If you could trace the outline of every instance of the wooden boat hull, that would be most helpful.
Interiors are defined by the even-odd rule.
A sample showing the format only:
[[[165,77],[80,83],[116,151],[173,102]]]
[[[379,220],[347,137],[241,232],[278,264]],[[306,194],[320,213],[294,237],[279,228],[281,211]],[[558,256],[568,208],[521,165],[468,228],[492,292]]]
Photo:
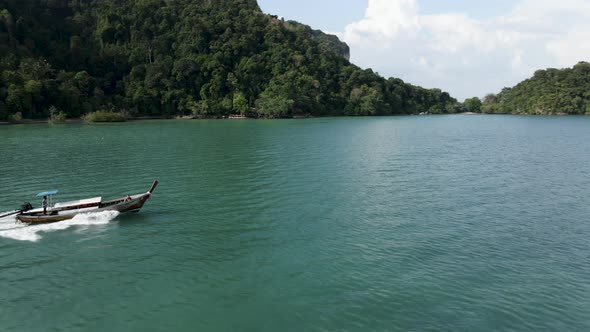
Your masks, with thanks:
[[[74,218],[77,215],[88,213],[93,213],[105,211],[117,211],[121,213],[130,212],[138,212],[150,197],[157,184],[156,180],[150,189],[147,193],[124,197],[105,202],[102,202],[95,207],[87,208],[82,211],[70,210],[66,208],[58,211],[48,211],[48,214],[43,214],[43,212],[24,212],[17,215],[16,219],[21,222],[29,224],[39,224],[57,222]]]
[[[17,220],[23,223],[34,224],[48,223],[57,222],[73,218],[76,214],[64,215],[44,215],[40,216],[34,215],[21,215],[16,216]]]

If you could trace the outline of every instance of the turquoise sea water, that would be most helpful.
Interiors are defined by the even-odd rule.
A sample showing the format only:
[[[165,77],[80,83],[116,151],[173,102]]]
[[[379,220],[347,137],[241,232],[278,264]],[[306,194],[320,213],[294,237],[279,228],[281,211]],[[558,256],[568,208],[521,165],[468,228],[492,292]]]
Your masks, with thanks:
[[[0,126],[0,211],[9,211],[27,199],[39,206],[33,195],[42,190],[59,189],[58,201],[97,196],[109,198],[146,191],[154,178],[161,184],[140,213],[129,215],[101,214],[49,225],[22,227],[9,218],[0,220],[0,331],[431,331],[590,331],[590,117],[453,116],[444,116],[247,121],[152,121],[115,124]]]

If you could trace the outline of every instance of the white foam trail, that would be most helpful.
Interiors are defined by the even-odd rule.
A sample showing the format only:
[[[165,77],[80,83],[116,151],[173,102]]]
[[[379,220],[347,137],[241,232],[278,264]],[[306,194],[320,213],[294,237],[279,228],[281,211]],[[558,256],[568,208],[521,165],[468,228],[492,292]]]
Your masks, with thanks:
[[[103,211],[100,212],[80,214],[71,219],[53,223],[37,225],[28,225],[20,223],[15,223],[16,220],[14,216],[0,219],[0,237],[10,238],[16,240],[36,242],[42,238],[39,232],[49,232],[66,229],[73,226],[80,226],[103,225],[108,223],[119,215],[119,211]]]

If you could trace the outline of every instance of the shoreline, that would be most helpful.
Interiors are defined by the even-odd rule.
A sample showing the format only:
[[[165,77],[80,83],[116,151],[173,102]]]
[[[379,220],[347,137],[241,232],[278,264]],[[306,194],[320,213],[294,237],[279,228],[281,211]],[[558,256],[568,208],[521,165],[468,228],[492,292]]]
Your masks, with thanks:
[[[65,124],[88,123],[104,123],[127,122],[148,120],[266,120],[289,119],[301,119],[324,118],[347,118],[386,117],[409,116],[418,116],[421,114],[397,114],[395,115],[376,115],[354,116],[339,115],[325,116],[298,116],[278,118],[269,118],[218,116],[199,117],[191,116],[176,116],[172,117],[160,116],[147,116],[126,118],[125,121],[109,121],[85,122],[82,118],[66,119],[66,121],[62,123],[56,123],[56,125]],[[590,114],[569,114],[565,113],[545,114],[523,114],[501,113],[486,113],[464,112],[459,113],[431,114],[424,114],[420,116],[459,115],[495,115],[518,116],[548,116],[552,117],[571,116],[590,116]],[[18,122],[0,121],[0,126],[17,125],[25,125],[46,124],[50,123],[49,119],[26,119]]]

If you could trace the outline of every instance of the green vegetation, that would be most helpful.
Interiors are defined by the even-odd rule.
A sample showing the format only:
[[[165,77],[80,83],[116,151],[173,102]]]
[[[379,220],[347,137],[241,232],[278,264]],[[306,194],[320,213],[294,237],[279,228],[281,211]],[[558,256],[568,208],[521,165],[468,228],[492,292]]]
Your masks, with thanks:
[[[88,113],[83,116],[83,120],[86,122],[122,122],[126,121],[126,117],[122,114],[117,112],[109,111],[97,111],[95,112]]]
[[[482,103],[480,99],[477,97],[472,97],[474,98],[469,98],[464,101],[464,106],[466,111],[468,112],[472,112],[477,113],[481,112]]]
[[[295,31],[298,29],[310,30],[311,32],[311,37],[317,41],[319,46],[320,50],[325,51],[330,51],[335,53],[348,60],[350,57],[350,50],[347,44],[340,41],[336,36],[323,33],[321,30],[312,30],[307,26],[295,21],[289,21],[285,22],[285,27],[290,30]]]
[[[481,111],[485,113],[528,114],[590,114],[590,64],[586,62],[580,62],[572,68],[539,70],[535,72],[533,77],[522,82],[512,88],[504,88],[498,95],[490,94],[485,97]]]
[[[410,114],[425,111],[432,113],[449,113],[458,110],[456,101],[440,89],[426,89],[408,84],[397,78],[384,79],[369,69],[363,70],[348,62],[348,47],[335,38],[295,22],[286,22],[261,12],[255,0],[140,0],[132,1],[110,0],[2,0],[0,7],[0,119],[17,119],[19,113],[26,119],[41,119],[50,116],[50,107],[54,106],[72,119],[103,109],[123,110],[128,116],[181,116],[212,117],[233,114],[245,114],[264,117]]]
[[[7,120],[14,123],[18,123],[22,122],[23,118],[21,112],[16,112],[16,113],[8,115]]]
[[[66,123],[66,114],[63,112],[58,110],[55,106],[51,106],[49,109],[50,116],[49,117],[49,123],[54,124]]]

